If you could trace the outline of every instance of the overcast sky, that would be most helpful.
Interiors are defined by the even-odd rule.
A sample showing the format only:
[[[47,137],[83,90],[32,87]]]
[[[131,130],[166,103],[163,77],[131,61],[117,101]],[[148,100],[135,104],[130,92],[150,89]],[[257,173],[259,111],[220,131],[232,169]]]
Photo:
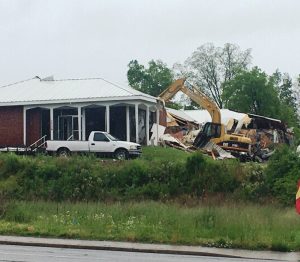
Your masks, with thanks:
[[[102,77],[117,83],[126,84],[127,65],[131,59],[136,59],[141,63],[146,63],[152,59],[161,59],[170,66],[177,62],[183,62],[196,48],[205,43],[211,42],[218,46],[223,46],[226,42],[238,44],[242,49],[252,48],[253,65],[257,65],[268,73],[272,73],[277,68],[283,72],[288,72],[293,77],[300,73],[300,0],[294,0],[142,0],[25,0],[0,0],[0,85],[6,84],[38,76],[45,77],[53,74],[56,79],[67,78]]]

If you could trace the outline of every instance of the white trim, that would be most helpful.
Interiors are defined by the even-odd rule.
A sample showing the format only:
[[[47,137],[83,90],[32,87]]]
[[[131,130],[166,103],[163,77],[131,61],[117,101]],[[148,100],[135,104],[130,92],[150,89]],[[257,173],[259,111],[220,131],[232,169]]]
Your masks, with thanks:
[[[85,141],[86,141],[86,113],[85,108],[82,108],[82,140]]]
[[[150,120],[149,113],[149,106],[147,106],[146,109],[146,144],[149,145],[149,139],[150,141],[149,134],[150,136],[149,131],[149,124]]]
[[[0,102],[0,106],[13,106],[20,105],[18,106],[29,105],[37,105],[56,104],[66,103],[71,104],[77,103],[92,102],[103,102],[107,101],[114,102],[112,101],[138,100],[144,101],[157,104],[157,99],[155,98],[151,98],[143,96],[125,96],[123,97],[115,97],[95,98],[79,98],[55,100],[45,100],[29,101],[25,101],[5,102]]]
[[[106,105],[112,106],[122,104],[124,104],[124,106],[128,105],[132,105],[133,106],[136,104],[142,104],[146,106],[152,106],[156,107],[157,106],[152,103],[144,103],[144,101],[140,100],[133,101],[135,100],[130,101],[126,100],[128,101],[122,101],[120,104],[120,101],[115,101],[95,102],[92,101],[90,102],[70,103],[70,102],[65,103],[45,104],[39,104],[26,106],[27,110],[39,107],[39,108],[50,109],[50,108],[59,109],[62,107],[71,107],[75,109],[75,108],[79,107],[79,106],[83,108],[93,105],[101,107],[106,107]],[[0,102],[0,106],[1,108],[1,104]]]
[[[129,107],[127,104],[126,109],[126,139],[129,143],[130,141],[130,114]]]
[[[106,111],[105,109],[106,119],[105,117],[106,125],[106,132],[109,133],[110,133],[110,106],[108,105],[106,105]]]
[[[53,107],[50,107],[50,140],[53,140],[54,138],[54,122],[53,118],[54,114],[53,109],[54,111]]]
[[[23,109],[23,142],[26,147],[26,141],[27,143],[26,138],[26,134],[27,136],[26,131],[26,110],[27,110],[24,106]]]
[[[135,104],[135,123],[136,139],[136,143],[139,143],[139,139],[138,126],[138,120],[139,122],[138,115],[139,115],[138,112],[138,104]]]
[[[79,141],[82,140],[82,127],[81,123],[82,125],[81,118],[81,107],[78,107],[78,139]],[[73,126],[72,127],[73,129]]]

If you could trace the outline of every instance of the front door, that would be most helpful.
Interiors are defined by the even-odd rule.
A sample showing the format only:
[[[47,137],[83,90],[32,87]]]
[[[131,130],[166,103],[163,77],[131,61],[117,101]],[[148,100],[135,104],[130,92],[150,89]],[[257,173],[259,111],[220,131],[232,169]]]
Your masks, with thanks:
[[[77,116],[67,115],[61,115],[63,116],[59,116],[59,135],[58,139],[61,140],[78,140],[78,118]]]

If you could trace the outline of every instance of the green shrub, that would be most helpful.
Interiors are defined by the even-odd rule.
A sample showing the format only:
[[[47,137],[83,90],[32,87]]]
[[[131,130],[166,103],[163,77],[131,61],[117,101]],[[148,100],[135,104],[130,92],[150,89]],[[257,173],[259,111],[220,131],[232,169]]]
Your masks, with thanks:
[[[49,200],[58,202],[66,200],[71,201],[93,201],[102,200],[145,199],[162,200],[184,196],[192,198],[215,194],[229,195],[234,192],[248,200],[255,200],[270,193],[284,203],[292,203],[294,199],[296,182],[299,177],[299,157],[289,149],[284,147],[275,154],[270,161],[268,167],[264,168],[256,164],[241,164],[236,160],[215,161],[199,152],[189,155],[184,152],[171,150],[163,148],[146,148],[150,152],[142,158],[128,161],[101,160],[91,156],[73,156],[69,158],[59,158],[46,156],[30,157],[22,157],[11,154],[0,154],[0,197],[23,200]],[[153,157],[157,151],[159,157]],[[165,159],[163,153],[167,151]]]
[[[279,148],[271,158],[266,169],[267,180],[267,184],[272,195],[278,199],[281,203],[290,205],[294,203],[297,186],[297,182],[300,178],[300,158],[296,152],[287,146],[283,146]]]
[[[18,189],[19,191],[19,186],[17,182],[17,177],[15,176],[11,176],[6,179],[1,181],[0,184],[0,198],[2,198],[6,199],[11,197],[15,197],[17,193]]]
[[[242,197],[247,200],[257,200],[268,195],[268,188],[266,180],[266,175],[264,167],[260,165],[255,163],[251,163],[245,167],[245,171],[239,188],[239,192]]]
[[[52,157],[21,157],[13,155],[0,155],[0,170],[2,182],[0,178],[0,194],[5,187],[7,192],[13,199],[32,200],[48,200],[61,201],[65,200],[76,201],[93,201],[101,199],[134,199],[138,198],[145,199],[164,199],[183,195],[200,196],[205,192],[232,192],[237,185],[236,172],[238,165],[237,161],[213,161],[199,153],[191,154],[188,158],[186,153],[180,152],[179,157],[183,154],[185,158],[172,158],[178,151],[168,150],[167,158],[163,158],[164,149],[160,148],[157,153],[162,157],[146,158],[127,161],[102,161],[93,157],[75,156],[67,159]]]
[[[190,177],[191,192],[192,191],[198,196],[200,196],[207,192],[231,192],[237,187],[238,183],[236,175],[230,167],[231,165],[236,166],[238,162],[228,160],[223,162],[214,161],[206,157],[202,154],[198,152],[194,154],[189,158],[187,159],[186,166],[186,171]]]
[[[18,222],[19,223],[30,222],[31,218],[31,214],[30,213],[31,211],[23,207],[22,205],[11,202],[7,207],[7,208],[4,214],[4,219],[6,219],[8,221]]]
[[[9,177],[11,175],[15,175],[22,167],[22,163],[19,156],[16,155],[12,153],[6,153],[8,154],[3,154],[1,155],[0,164],[0,179],[5,179]]]

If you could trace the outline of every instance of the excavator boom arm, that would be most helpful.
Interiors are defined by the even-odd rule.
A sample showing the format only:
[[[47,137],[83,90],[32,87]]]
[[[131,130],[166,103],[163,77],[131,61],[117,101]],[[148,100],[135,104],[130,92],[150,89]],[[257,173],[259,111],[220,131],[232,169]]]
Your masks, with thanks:
[[[159,95],[159,98],[166,102],[168,101],[175,96],[177,92],[181,90],[184,85],[185,81],[185,79],[179,79],[174,82],[166,89]]]
[[[181,91],[189,97],[196,103],[208,111],[211,116],[213,124],[214,123],[221,123],[221,117],[220,110],[216,103],[208,98],[207,96],[198,89],[192,85],[190,84],[186,85],[186,79],[178,79],[159,95],[159,99],[160,98],[165,101],[169,101],[172,97],[174,97],[177,92]]]

